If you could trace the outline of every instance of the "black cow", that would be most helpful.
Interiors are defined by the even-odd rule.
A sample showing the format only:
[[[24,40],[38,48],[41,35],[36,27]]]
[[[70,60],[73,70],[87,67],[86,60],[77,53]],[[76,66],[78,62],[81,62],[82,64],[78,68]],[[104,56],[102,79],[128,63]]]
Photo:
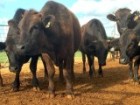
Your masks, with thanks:
[[[130,72],[130,76],[132,79],[134,75],[134,77],[134,80],[138,82],[139,82],[138,77],[138,69],[140,61],[140,56],[139,58],[140,50],[139,43],[140,37],[139,39],[140,35],[139,37],[140,33],[140,13],[138,11],[134,11],[131,15],[130,14],[127,20],[127,24],[128,28],[130,28],[133,30],[127,30],[123,33],[123,37],[121,38],[120,43],[126,43],[124,44],[123,44],[121,50],[122,48],[121,55],[122,55],[120,61],[120,63],[125,64],[127,64],[129,61],[132,65],[132,63],[131,63],[133,59],[135,60],[134,65],[134,74],[133,73],[131,69]],[[123,51],[124,46],[125,48]],[[131,66],[130,68],[132,68]]]
[[[32,83],[34,88],[38,90],[39,89],[39,85],[38,80],[36,76],[37,63],[38,59],[38,57],[41,55],[31,56],[24,56],[17,52],[16,45],[17,41],[18,43],[19,37],[19,28],[17,27],[20,20],[21,20],[23,13],[24,15],[25,10],[23,9],[17,9],[17,11],[16,11],[14,16],[13,19],[12,19],[8,21],[9,27],[9,29],[5,43],[6,47],[5,45],[5,50],[7,54],[9,61],[9,68],[11,72],[15,72],[16,74],[15,79],[13,83],[13,91],[18,91],[20,86],[20,82],[19,77],[21,69],[24,63],[28,62],[31,57],[30,69],[33,75]],[[45,74],[47,75],[46,68],[45,70]]]
[[[116,22],[118,31],[120,34],[121,35],[123,31],[127,28],[127,24],[126,24],[128,16],[131,14],[131,10],[127,8],[120,8],[122,9],[118,9],[115,13],[115,15],[111,14],[108,14],[107,17],[109,20],[114,21]]]
[[[80,43],[81,38],[80,27],[78,20],[71,11],[70,11],[63,5],[53,1],[48,1],[41,10],[40,12],[37,12],[33,10],[30,10],[25,13],[22,19],[19,24],[20,34],[21,38],[20,36],[19,46],[16,46],[23,55],[34,55],[42,53],[46,54],[47,52],[50,57],[50,61],[52,59],[57,66],[61,65],[62,69],[63,67],[64,77],[66,81],[66,89],[68,94],[72,99],[73,93],[73,88],[70,76],[73,68],[74,58],[74,53],[78,50]],[[46,70],[48,70],[48,74],[49,86],[48,85],[49,93],[49,97],[53,97],[55,92],[53,79],[54,73],[54,68],[52,68],[46,61],[46,64],[49,69]]]
[[[94,57],[97,57],[98,59],[99,68],[98,72],[100,76],[103,76],[102,70],[102,66],[106,65],[106,59],[108,51],[108,46],[106,33],[104,28],[102,24],[99,20],[95,19],[91,19],[93,20],[90,20],[87,24],[83,25],[81,29],[82,31],[82,38],[81,42],[80,51],[82,52],[83,62],[83,72],[85,72],[85,54],[87,55],[89,66],[89,74],[91,78],[93,75],[94,70],[95,72],[94,65]]]
[[[131,29],[127,29],[120,38],[120,62],[122,64],[129,64],[127,63],[131,64],[130,69],[130,76],[133,80],[134,78],[134,81],[139,82],[138,74],[138,70],[140,62],[140,34],[136,32],[138,31],[134,29],[133,30]],[[133,74],[132,66],[133,62],[131,61],[134,61],[134,72]]]
[[[127,20],[127,27],[132,29],[127,29],[122,35],[120,39],[120,43],[121,49],[120,47],[121,55],[120,62],[121,64],[125,64],[129,63],[130,73],[130,77],[133,78],[134,76],[134,80],[138,82],[139,82],[138,77],[138,69],[140,61],[140,56],[139,58],[140,50],[140,46],[139,48],[140,44],[139,45],[140,37],[140,20],[139,15],[140,15],[138,11],[135,11],[131,14],[130,14]],[[132,68],[133,64],[132,66],[133,62],[132,63],[133,58],[135,60],[134,63],[134,75],[133,73]]]

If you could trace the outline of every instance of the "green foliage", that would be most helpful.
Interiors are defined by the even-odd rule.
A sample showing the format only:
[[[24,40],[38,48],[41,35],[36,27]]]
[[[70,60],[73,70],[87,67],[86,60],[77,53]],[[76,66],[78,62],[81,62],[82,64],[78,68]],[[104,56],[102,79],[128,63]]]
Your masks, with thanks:
[[[3,63],[7,61],[8,59],[6,53],[3,51],[1,51],[0,54],[0,63]]]
[[[81,52],[79,51],[78,50],[75,54],[75,59],[78,60],[82,60],[81,56]]]

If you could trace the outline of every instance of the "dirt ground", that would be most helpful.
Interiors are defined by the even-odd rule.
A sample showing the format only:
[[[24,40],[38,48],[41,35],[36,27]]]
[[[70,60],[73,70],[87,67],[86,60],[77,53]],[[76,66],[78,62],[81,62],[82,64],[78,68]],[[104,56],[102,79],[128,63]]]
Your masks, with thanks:
[[[59,82],[58,79],[58,71],[56,67],[55,79],[56,93],[56,97],[52,99],[49,99],[46,97],[47,91],[48,82],[44,80],[43,76],[44,76],[44,69],[41,61],[39,61],[38,66],[37,76],[39,80],[41,91],[33,91],[31,83],[31,80],[32,76],[29,69],[29,63],[25,64],[23,67],[20,78],[21,82],[20,92],[12,92],[11,89],[11,83],[13,82],[14,78],[14,74],[10,72],[9,72],[8,68],[5,68],[1,69],[1,73],[3,78],[4,86],[0,88],[0,105],[140,105],[140,85],[136,85],[131,81],[129,81],[128,68],[127,66],[121,65],[118,63],[118,59],[114,61],[113,61],[109,59],[107,60],[107,64],[104,68],[103,66],[104,77],[103,78],[97,77],[92,78],[94,79],[90,79],[88,75],[88,71],[85,75],[83,75],[82,70],[82,65],[81,60],[77,59],[79,60],[75,60],[75,64],[74,68],[75,68],[76,79],[74,83],[74,88],[75,98],[73,99],[67,99],[65,96],[65,84]],[[95,68],[97,69],[98,67],[97,62],[95,62]],[[87,72],[88,70],[88,65],[87,67]]]

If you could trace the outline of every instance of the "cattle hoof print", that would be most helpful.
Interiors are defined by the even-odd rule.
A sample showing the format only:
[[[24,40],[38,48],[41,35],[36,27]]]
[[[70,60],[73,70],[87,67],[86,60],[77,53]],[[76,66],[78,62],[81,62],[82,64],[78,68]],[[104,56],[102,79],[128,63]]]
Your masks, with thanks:
[[[33,87],[33,91],[36,91],[34,92],[39,91],[40,91],[40,88],[38,87]]]
[[[55,96],[55,94],[53,93],[48,93],[47,96],[47,98],[54,98]]]

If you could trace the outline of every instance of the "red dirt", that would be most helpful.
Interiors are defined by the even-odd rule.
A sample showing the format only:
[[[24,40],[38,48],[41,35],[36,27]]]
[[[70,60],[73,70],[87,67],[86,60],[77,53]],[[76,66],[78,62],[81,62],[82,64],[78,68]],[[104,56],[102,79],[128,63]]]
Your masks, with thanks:
[[[3,79],[4,86],[0,88],[0,105],[79,105],[130,105],[140,105],[140,86],[135,84],[131,81],[129,81],[128,68],[127,66],[121,65],[118,62],[118,60],[112,61],[109,59],[107,60],[107,64],[103,69],[104,76],[103,78],[95,77],[91,80],[89,79],[88,72],[84,75],[83,76],[82,69],[82,65],[81,61],[77,60],[75,62],[75,69],[76,79],[74,83],[74,88],[75,98],[73,99],[67,99],[64,94],[65,90],[65,84],[58,82],[58,71],[56,67],[56,71],[55,76],[56,94],[56,97],[52,99],[48,99],[46,95],[47,95],[47,90],[48,82],[44,80],[43,76],[44,76],[44,69],[42,65],[41,61],[39,61],[38,66],[37,76],[39,80],[40,84],[41,91],[36,92],[32,90],[31,80],[32,76],[29,69],[28,63],[23,67],[20,78],[21,82],[20,92],[12,92],[11,89],[11,84],[14,79],[14,74],[9,72],[8,68],[5,68],[1,69],[1,71]],[[95,62],[96,68],[97,69],[98,67],[97,62]]]

